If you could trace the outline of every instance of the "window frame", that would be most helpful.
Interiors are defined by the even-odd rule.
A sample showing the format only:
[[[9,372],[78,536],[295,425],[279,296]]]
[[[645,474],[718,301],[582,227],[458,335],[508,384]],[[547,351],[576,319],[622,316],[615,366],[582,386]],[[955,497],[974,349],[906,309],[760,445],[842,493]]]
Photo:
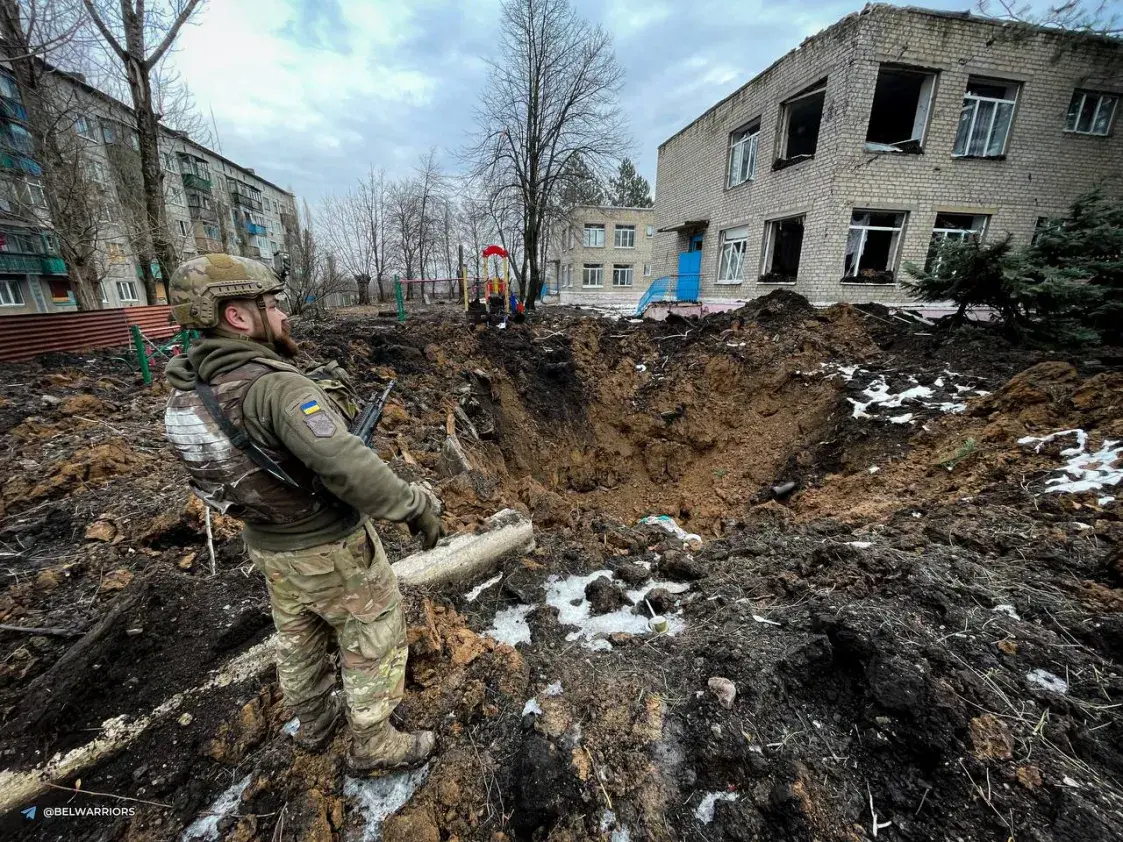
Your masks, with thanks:
[[[864,231],[855,254],[854,264],[855,274],[846,274],[847,255],[844,250],[844,273],[841,283],[869,286],[885,286],[896,285],[896,271],[900,256],[900,248],[909,214],[907,210],[863,208],[853,208],[847,231],[847,244],[849,243],[850,233],[856,229]],[[886,268],[882,271],[891,276],[889,281],[859,281],[862,259],[868,240],[868,231],[888,231],[895,234]],[[873,214],[893,214],[901,217],[897,226],[883,226],[855,224],[854,216],[862,213],[869,214],[872,218]]]
[[[582,266],[582,288],[603,288],[604,272],[604,264],[592,264],[584,263]],[[591,272],[595,272],[596,276],[599,280],[595,283],[589,283],[588,280]]]
[[[1121,98],[1119,94],[1115,94],[1078,88],[1074,90],[1066,117],[1064,129],[1064,133],[1090,137],[1110,137]],[[1085,101],[1090,95],[1097,98],[1096,108],[1093,112],[1090,129],[1084,132],[1079,129],[1080,118],[1084,108]],[[1105,99],[1111,101],[1111,112],[1108,117],[1108,121],[1104,131],[1100,132],[1095,131],[1095,126]],[[1080,99],[1080,106],[1074,110],[1073,105],[1078,95]],[[1072,127],[1068,126],[1072,119]]]
[[[806,214],[795,214],[788,216],[767,220],[765,224],[765,236],[764,247],[761,264],[761,274],[757,282],[773,285],[795,285],[798,280],[798,265],[796,276],[786,280],[763,280],[774,274],[770,264],[774,258],[775,240],[781,224],[797,220],[801,220],[801,227],[806,231]],[[798,264],[802,264],[802,248],[803,240],[801,236],[800,253]]]
[[[778,161],[785,162],[789,165],[814,158],[818,151],[818,142],[821,135],[823,118],[826,108],[827,80],[824,80],[811,88],[784,101],[781,105],[781,115],[779,145],[777,157]],[[792,107],[806,99],[822,96],[823,104],[820,113],[818,133],[816,135],[815,149],[811,154],[804,153],[797,156],[790,156],[788,152],[791,126]]]
[[[634,287],[634,264],[613,264],[612,287],[622,289]],[[618,282],[618,274],[626,275],[627,283]]]
[[[940,247],[950,239],[954,240],[967,241],[969,237],[973,236],[976,242],[982,242],[985,237],[991,218],[990,214],[978,214],[951,212],[937,212],[930,237],[928,254],[925,261],[925,271],[930,273],[938,270],[941,262],[938,255]],[[978,226],[970,228],[939,227],[935,224],[941,216],[950,216],[971,217],[973,225]]]
[[[876,147],[889,146],[901,151],[900,147],[914,142],[919,150],[924,150],[935,103],[936,89],[939,82],[939,71],[897,64],[882,61],[879,65],[874,87],[874,94],[871,99],[869,116],[866,122],[866,131],[864,143],[867,151],[877,152],[886,151]],[[882,79],[883,73],[917,77],[921,79],[913,119],[911,138],[898,141],[874,141],[869,138],[871,124],[874,119],[874,108],[877,103],[877,88]]]
[[[1015,81],[977,77],[970,77],[964,91],[957,130],[953,145],[952,156],[960,158],[1004,158],[1008,148],[1022,84]],[[971,142],[981,103],[993,103],[994,107],[982,154],[970,153]],[[993,143],[993,134],[998,118],[999,110],[1001,105],[1009,105],[1010,115],[1002,141],[1001,149],[993,154],[988,151]],[[972,84],[979,85],[1005,86],[1007,90],[1013,89],[1013,97],[999,98],[971,93],[969,89]],[[957,151],[963,119],[963,113],[968,108],[968,100],[972,101],[972,115],[964,135],[963,151]]]
[[[93,128],[92,122],[90,118],[84,115],[79,115],[76,119],[74,124],[76,134],[83,139],[95,143],[99,142],[97,136]],[[85,126],[85,131],[81,130],[80,126]]]
[[[583,229],[582,246],[585,248],[604,248],[605,244],[606,226],[601,223],[585,223]],[[589,233],[600,231],[600,244],[589,243]]]
[[[21,307],[26,306],[26,301],[23,295],[22,285],[19,280],[0,279],[0,307]],[[7,300],[5,300],[5,290],[7,293]]]
[[[654,225],[647,225],[645,228],[645,234],[646,238],[653,238],[655,230]]]
[[[730,286],[740,285],[744,283],[744,268],[749,232],[749,225],[726,228],[721,233],[721,243],[718,253],[718,269],[714,280],[715,285]],[[726,268],[732,269],[732,264],[727,256],[727,251],[731,254],[737,251],[737,244],[741,245],[738,257],[739,278],[732,275],[725,277]],[[736,236],[729,236],[732,231]]]
[[[181,236],[186,237],[190,237],[194,235],[191,227],[187,221],[182,219],[176,219]]]
[[[636,226],[633,224],[623,224],[625,225],[614,224],[613,228],[614,234],[614,248],[627,249],[636,249]],[[631,233],[631,241],[630,245],[625,245],[620,242],[620,233]]]
[[[135,282],[131,280],[116,280],[115,282],[119,301],[123,303],[140,302],[139,291]],[[123,294],[123,288],[126,288],[131,293],[131,297]]]
[[[755,180],[761,130],[761,118],[758,117],[730,133],[727,164],[726,190]],[[735,175],[744,171],[746,147],[748,147],[748,172],[738,180]]]
[[[652,276],[652,263],[643,263],[643,277],[648,278]]]

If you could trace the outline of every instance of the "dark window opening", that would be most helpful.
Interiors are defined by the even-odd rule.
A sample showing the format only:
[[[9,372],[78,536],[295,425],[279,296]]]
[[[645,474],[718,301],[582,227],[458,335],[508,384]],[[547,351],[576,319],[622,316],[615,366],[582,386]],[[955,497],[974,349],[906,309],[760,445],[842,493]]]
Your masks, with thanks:
[[[794,282],[797,278],[800,261],[804,228],[804,217],[797,217],[770,222],[768,262],[761,281],[777,283]]]
[[[893,283],[898,247],[905,217],[905,213],[857,210],[852,214],[845,256],[844,280],[848,282],[873,283]]]
[[[893,68],[883,66],[879,72],[872,104],[866,139],[867,145],[874,151],[920,152],[931,101],[935,75]]]
[[[813,156],[816,151],[825,101],[825,88],[791,101],[785,107],[786,115],[786,128],[784,158],[790,161],[794,159]]]

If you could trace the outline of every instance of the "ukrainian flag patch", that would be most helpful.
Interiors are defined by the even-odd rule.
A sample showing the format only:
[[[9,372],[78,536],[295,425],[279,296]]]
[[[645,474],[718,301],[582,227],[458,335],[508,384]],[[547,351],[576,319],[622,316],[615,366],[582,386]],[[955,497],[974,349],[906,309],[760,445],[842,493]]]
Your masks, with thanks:
[[[300,409],[304,415],[311,415],[321,411],[321,408],[317,400],[311,400],[300,405]]]

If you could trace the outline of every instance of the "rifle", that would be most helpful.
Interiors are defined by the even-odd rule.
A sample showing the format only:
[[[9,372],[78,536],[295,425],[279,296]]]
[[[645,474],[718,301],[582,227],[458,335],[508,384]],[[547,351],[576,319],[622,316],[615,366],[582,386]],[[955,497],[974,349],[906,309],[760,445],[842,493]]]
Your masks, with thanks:
[[[350,433],[362,439],[365,445],[370,446],[374,429],[378,424],[384,412],[390,395],[396,384],[396,380],[391,380],[379,398],[368,402],[353,424]]]

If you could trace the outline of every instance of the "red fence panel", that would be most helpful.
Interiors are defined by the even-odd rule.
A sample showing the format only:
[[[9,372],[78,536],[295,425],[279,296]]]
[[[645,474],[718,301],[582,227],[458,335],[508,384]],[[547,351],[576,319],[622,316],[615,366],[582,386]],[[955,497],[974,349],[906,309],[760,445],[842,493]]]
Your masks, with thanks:
[[[131,343],[130,324],[138,324],[145,335],[152,339],[170,337],[176,328],[167,321],[170,310],[169,306],[149,306],[84,312],[35,314],[0,316],[0,361],[16,361],[29,359],[42,354],[64,351],[71,352],[102,348],[123,347]]]

